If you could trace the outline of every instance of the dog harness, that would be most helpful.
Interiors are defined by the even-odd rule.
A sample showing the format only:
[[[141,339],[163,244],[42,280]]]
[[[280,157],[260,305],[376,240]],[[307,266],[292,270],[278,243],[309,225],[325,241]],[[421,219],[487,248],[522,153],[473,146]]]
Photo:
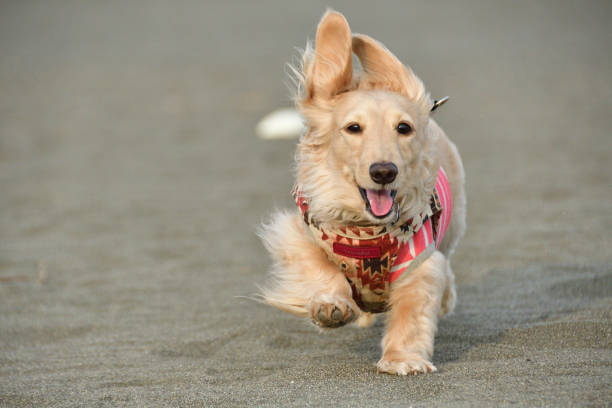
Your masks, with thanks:
[[[391,284],[406,276],[431,255],[440,244],[450,223],[452,206],[452,199],[447,177],[442,167],[440,166],[435,186],[428,208],[418,216],[407,219],[399,218],[387,225],[360,226],[334,226],[317,222],[309,213],[308,201],[298,186],[293,187],[292,194],[303,216],[304,221],[316,243],[324,250],[329,260],[342,270],[351,286],[353,298],[359,307],[366,312],[377,313],[386,311]]]

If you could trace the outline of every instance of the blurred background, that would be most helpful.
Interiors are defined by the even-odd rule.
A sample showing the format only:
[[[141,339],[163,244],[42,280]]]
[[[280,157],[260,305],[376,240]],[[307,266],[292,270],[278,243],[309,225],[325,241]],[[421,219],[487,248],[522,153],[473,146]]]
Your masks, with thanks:
[[[608,1],[480,1],[291,2],[257,1],[1,1],[0,6],[0,404],[8,406],[158,405],[295,406],[327,404],[385,406],[506,403],[596,405],[611,401],[612,275],[611,99],[612,95],[612,4]],[[285,63],[295,61],[328,5],[344,13],[354,32],[363,32],[381,41],[422,78],[434,98],[449,95],[452,99],[434,115],[462,154],[467,174],[468,230],[453,260],[460,302],[455,315],[441,322],[434,359],[440,374],[407,379],[375,374],[382,320],[369,330],[344,329],[321,335],[301,320],[245,299],[264,279],[270,261],[254,232],[260,222],[276,208],[291,206],[293,140],[265,141],[255,138],[254,127],[267,112],[292,105]]]

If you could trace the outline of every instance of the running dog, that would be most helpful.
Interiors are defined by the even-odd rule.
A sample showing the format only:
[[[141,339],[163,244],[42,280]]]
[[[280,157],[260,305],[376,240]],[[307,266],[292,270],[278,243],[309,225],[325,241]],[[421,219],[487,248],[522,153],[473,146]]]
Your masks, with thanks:
[[[464,231],[466,206],[463,166],[456,147],[429,115],[440,103],[431,99],[420,79],[380,43],[365,35],[352,34],[344,15],[329,10],[319,23],[314,46],[306,46],[301,67],[296,69],[299,85],[295,104],[305,120],[307,130],[298,143],[296,155],[296,182],[292,193],[297,209],[274,214],[271,221],[263,226],[260,234],[274,261],[270,282],[261,289],[262,299],[270,305],[308,319],[321,328],[335,328],[354,321],[361,326],[371,325],[375,313],[386,312],[387,319],[377,371],[400,375],[434,372],[436,368],[431,362],[438,319],[453,310],[456,296],[450,257]],[[358,57],[362,68],[356,73],[352,63],[353,53]]]

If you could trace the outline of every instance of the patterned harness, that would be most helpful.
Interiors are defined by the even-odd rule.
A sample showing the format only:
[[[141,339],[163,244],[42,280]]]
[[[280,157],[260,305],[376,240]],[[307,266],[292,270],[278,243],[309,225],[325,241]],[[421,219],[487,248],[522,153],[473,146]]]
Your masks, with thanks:
[[[387,225],[334,227],[317,222],[308,212],[308,202],[297,185],[291,192],[302,213],[304,221],[318,245],[325,251],[330,261],[342,270],[351,286],[353,298],[359,307],[366,312],[377,313],[386,311],[391,285],[399,279],[401,275],[406,276],[431,255],[440,244],[450,223],[452,204],[452,199],[447,177],[442,167],[440,167],[429,207],[418,216],[408,219],[399,219]]]

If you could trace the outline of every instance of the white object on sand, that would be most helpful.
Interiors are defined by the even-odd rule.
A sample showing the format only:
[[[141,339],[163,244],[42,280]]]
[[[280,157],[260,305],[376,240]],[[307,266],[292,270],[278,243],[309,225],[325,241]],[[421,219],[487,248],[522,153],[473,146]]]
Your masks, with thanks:
[[[303,117],[293,108],[283,108],[274,111],[262,118],[257,125],[255,130],[258,137],[262,139],[290,139],[299,137],[305,129]]]

